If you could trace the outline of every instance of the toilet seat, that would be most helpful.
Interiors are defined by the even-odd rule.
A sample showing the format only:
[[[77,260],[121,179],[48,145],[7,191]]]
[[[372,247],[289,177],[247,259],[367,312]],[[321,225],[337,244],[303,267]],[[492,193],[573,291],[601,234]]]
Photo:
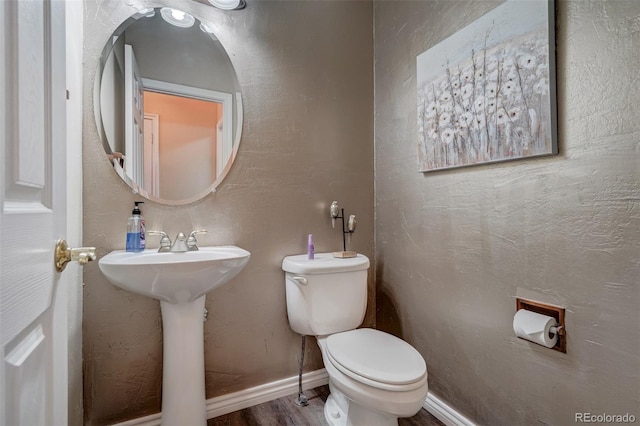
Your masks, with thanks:
[[[409,344],[394,336],[378,330],[364,328],[339,333],[328,336],[326,340],[327,356],[333,366],[347,376],[357,381],[376,388],[394,391],[408,391],[423,386],[427,378],[426,364],[419,352]]]

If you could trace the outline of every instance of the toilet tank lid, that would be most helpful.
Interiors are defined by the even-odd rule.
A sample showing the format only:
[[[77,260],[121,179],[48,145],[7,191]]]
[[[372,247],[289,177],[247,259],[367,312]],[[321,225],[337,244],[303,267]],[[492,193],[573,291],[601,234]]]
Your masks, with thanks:
[[[355,271],[368,269],[370,264],[369,260],[365,255],[359,254],[355,257],[351,258],[335,258],[332,253],[316,253],[314,259],[310,260],[306,254],[286,256],[282,263],[282,269],[286,272],[302,274],[320,274]]]

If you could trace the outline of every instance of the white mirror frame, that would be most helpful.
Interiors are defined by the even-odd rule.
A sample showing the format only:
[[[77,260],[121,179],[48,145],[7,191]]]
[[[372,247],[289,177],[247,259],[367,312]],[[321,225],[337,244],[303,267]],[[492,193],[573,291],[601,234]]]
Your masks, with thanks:
[[[224,143],[219,145],[218,152],[229,156],[223,167],[219,164],[214,182],[202,192],[194,196],[178,200],[171,200],[160,197],[155,194],[151,194],[131,179],[117,161],[111,162],[115,172],[131,189],[135,193],[139,194],[145,198],[163,205],[186,205],[200,200],[216,190],[229,172],[235,160],[240,144],[243,122],[243,99],[240,91],[230,94],[155,80],[142,78],[145,89],[152,91],[183,96],[198,99],[218,102],[223,104],[223,118],[222,123],[217,123],[218,127],[222,124]],[[102,76],[102,68],[98,67],[94,83],[94,112],[95,120],[98,125],[98,134],[104,145],[108,144],[102,123],[100,100],[100,91]],[[232,129],[234,120],[233,112],[235,115],[236,128],[229,132],[225,129]],[[115,43],[117,36],[113,36],[111,40]],[[105,51],[111,47],[107,46]]]

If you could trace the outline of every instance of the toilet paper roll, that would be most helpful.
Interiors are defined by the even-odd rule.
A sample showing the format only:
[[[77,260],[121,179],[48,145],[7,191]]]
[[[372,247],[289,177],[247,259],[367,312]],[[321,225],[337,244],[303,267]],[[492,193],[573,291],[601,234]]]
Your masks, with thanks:
[[[558,326],[556,319],[552,317],[543,315],[523,309],[519,309],[514,317],[513,324],[514,331],[517,336],[522,338],[544,346],[551,349],[557,343],[558,335],[550,332],[551,327]]]

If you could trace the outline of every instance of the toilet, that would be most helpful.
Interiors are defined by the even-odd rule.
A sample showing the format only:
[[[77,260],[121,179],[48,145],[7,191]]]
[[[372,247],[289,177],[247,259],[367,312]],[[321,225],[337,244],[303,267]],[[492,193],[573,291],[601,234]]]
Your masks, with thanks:
[[[367,300],[367,273],[370,263],[368,258],[361,254],[351,258],[334,258],[331,253],[316,253],[314,259],[309,260],[307,254],[284,257],[282,268],[285,272],[287,310],[290,326],[298,334],[316,336],[329,377],[330,394],[324,408],[325,419],[332,426],[371,426],[398,425],[398,417],[409,417],[415,415],[424,404],[428,391],[426,363],[418,351],[403,340],[384,332],[368,328],[357,329],[364,319]]]

